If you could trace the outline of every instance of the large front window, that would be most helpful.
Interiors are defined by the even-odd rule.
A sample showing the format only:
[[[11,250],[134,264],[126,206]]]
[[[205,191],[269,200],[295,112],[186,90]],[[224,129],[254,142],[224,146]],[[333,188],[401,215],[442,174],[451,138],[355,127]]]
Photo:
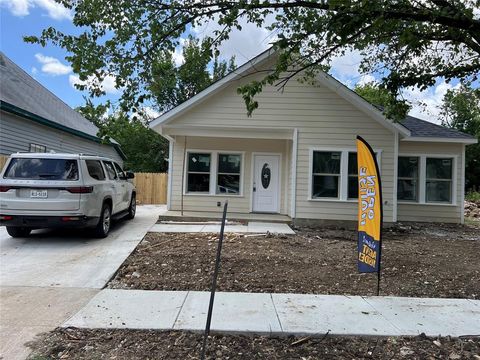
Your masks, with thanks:
[[[355,201],[358,199],[358,175],[357,154],[353,149],[331,150],[327,149],[323,150],[318,149],[311,152],[311,173],[310,200],[326,200]],[[380,150],[374,153],[380,162]]]
[[[211,154],[203,153],[188,153],[188,163],[187,186],[187,192],[204,193],[209,193],[210,189],[210,174]]]
[[[312,193],[312,198],[339,198],[340,169],[341,161],[341,152],[314,151],[313,154]]]
[[[445,203],[449,204],[454,203],[454,188],[453,184],[454,176],[454,158],[422,155],[416,156],[399,156],[398,161],[397,200],[402,201],[416,202],[421,204],[430,203]]]

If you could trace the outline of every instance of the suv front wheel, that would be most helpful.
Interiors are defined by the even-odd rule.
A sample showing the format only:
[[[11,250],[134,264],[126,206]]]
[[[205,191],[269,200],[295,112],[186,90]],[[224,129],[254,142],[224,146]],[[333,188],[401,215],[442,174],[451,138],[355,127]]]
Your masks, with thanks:
[[[31,233],[31,229],[30,228],[20,227],[13,227],[7,226],[6,228],[7,232],[10,236],[14,238],[21,237],[26,237]]]
[[[94,231],[96,236],[100,238],[104,238],[107,237],[110,230],[111,222],[111,210],[110,206],[106,203],[104,203],[102,207],[101,215],[100,216],[99,221]]]

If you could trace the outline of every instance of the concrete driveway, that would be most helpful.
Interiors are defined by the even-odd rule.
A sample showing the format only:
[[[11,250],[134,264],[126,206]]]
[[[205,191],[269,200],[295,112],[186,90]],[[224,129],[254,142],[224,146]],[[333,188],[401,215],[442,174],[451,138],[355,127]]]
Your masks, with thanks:
[[[31,340],[39,333],[49,331],[62,323],[87,303],[108,281],[144,236],[150,227],[157,221],[159,214],[165,211],[165,206],[138,206],[136,218],[131,221],[119,221],[114,225],[110,234],[106,239],[93,239],[85,230],[34,231],[29,238],[13,239],[8,235],[5,228],[0,228],[0,359],[24,359],[28,354],[28,349],[22,345]]]

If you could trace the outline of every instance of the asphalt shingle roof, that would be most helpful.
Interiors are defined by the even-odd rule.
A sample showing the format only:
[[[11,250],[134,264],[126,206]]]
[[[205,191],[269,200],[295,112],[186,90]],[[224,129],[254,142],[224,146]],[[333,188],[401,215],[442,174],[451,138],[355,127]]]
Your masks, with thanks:
[[[0,99],[5,102],[41,117],[67,127],[93,136],[97,136],[98,128],[84,117],[69,106],[48,90],[24,71],[12,61],[2,52],[0,52]]]
[[[410,131],[412,137],[437,137],[441,138],[464,139],[474,139],[474,137],[468,134],[452,129],[447,128],[433,123],[410,116],[408,116],[403,120],[399,122]]]

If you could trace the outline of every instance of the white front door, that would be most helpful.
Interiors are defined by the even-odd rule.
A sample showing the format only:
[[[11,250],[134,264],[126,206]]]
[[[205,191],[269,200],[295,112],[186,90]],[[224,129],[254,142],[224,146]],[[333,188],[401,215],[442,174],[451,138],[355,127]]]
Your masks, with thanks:
[[[253,212],[279,212],[280,196],[279,188],[280,184],[280,173],[279,169],[280,161],[280,155],[260,155],[254,155],[253,191]]]

